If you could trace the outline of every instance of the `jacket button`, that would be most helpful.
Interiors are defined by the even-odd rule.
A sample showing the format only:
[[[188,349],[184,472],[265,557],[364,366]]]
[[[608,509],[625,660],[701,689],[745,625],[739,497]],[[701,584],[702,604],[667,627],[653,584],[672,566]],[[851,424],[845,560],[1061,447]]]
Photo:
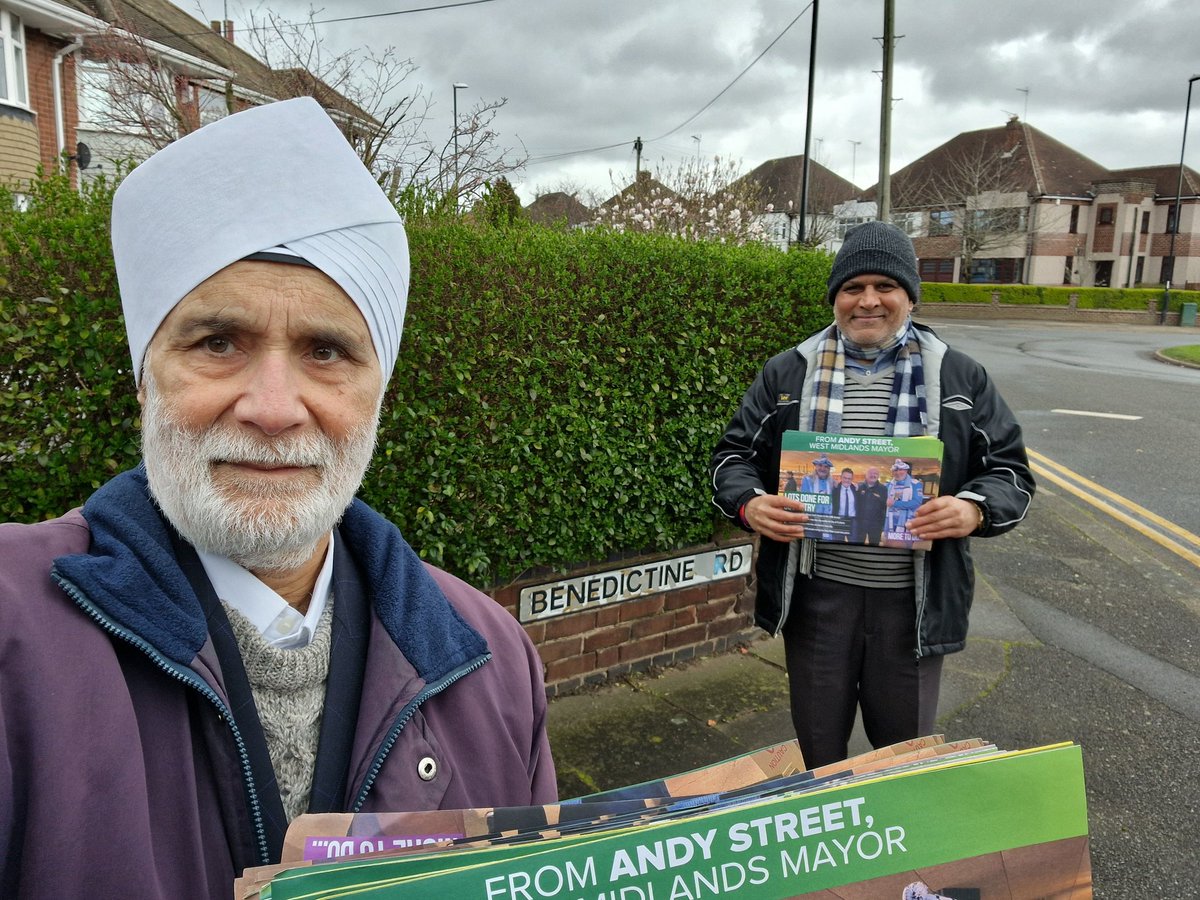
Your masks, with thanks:
[[[424,781],[431,781],[436,777],[438,768],[437,762],[433,757],[425,756],[419,762],[417,766],[417,771],[420,778]]]

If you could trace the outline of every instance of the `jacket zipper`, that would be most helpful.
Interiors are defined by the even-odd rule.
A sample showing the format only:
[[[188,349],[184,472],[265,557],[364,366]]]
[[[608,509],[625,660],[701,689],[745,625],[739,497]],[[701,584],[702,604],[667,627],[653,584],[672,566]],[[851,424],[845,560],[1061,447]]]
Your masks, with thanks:
[[[457,681],[481,667],[493,657],[488,652],[463,665],[432,685],[428,685],[401,710],[382,744],[373,761],[350,811],[356,813],[360,811],[382,767],[404,728],[420,706],[428,699],[444,690]]]
[[[136,634],[113,623],[85,596],[81,589],[56,572],[52,572],[52,577],[72,600],[104,630],[141,651],[163,672],[197,691],[215,706],[219,717],[230,729],[238,751],[246,794],[254,827],[260,865],[269,865],[270,858],[262,812],[246,747],[229,709],[213,689],[195,671],[168,660],[150,644]]]

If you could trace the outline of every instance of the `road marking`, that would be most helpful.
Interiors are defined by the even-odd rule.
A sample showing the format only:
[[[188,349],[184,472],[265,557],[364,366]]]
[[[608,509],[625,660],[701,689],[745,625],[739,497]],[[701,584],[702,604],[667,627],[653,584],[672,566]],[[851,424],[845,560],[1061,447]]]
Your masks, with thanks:
[[[1039,476],[1047,479],[1082,500],[1133,528],[1156,543],[1200,567],[1200,537],[1096,483],[1034,451],[1027,449],[1033,471]],[[1147,526],[1147,521],[1179,538],[1179,542]]]
[[[1113,419],[1131,421],[1141,420],[1143,416],[1120,414],[1106,413],[1091,411],[1063,409],[1059,408],[1057,409],[1052,409],[1051,412],[1062,414],[1080,416]]]

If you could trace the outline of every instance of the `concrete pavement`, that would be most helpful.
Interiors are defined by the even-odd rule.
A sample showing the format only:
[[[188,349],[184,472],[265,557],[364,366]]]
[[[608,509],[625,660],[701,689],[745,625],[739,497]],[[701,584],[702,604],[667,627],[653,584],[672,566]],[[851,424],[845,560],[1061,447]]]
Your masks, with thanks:
[[[1008,536],[972,542],[978,583],[967,649],[946,659],[938,727],[949,738],[983,737],[1008,750],[1072,740],[1083,746],[1096,896],[1198,896],[1193,872],[1200,845],[1195,826],[1200,816],[1200,578],[1193,564],[1043,482],[1028,520]],[[550,733],[564,798],[680,772],[792,738],[781,640],[763,637],[736,651],[553,700],[550,707]],[[869,747],[856,728],[851,754]]]
[[[550,707],[550,732],[559,774],[560,794],[565,798],[673,774],[795,737],[790,718],[782,639],[764,636],[732,653],[701,659],[676,667],[631,676],[603,687],[554,699]],[[1037,645],[1037,641],[983,577],[977,585],[969,644],[964,651],[946,658],[938,720],[944,719],[992,690],[1006,674],[1008,649],[1014,644]],[[851,755],[871,748],[857,724],[849,746]]]

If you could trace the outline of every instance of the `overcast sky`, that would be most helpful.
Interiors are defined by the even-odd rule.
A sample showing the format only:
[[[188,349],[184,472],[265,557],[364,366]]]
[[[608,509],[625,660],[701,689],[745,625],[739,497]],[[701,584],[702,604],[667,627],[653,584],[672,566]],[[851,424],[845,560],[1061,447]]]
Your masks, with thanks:
[[[590,189],[604,197],[633,178],[635,137],[644,139],[643,168],[674,167],[689,154],[732,159],[746,172],[767,159],[803,153],[812,19],[812,5],[794,0],[484,0],[468,5],[320,25],[333,49],[394,47],[418,66],[414,78],[436,101],[427,123],[431,132],[451,132],[454,81],[470,85],[458,95],[460,116],[475,102],[508,98],[494,123],[504,142],[532,160],[513,180],[523,201],[562,187]],[[891,168],[897,170],[960,132],[1002,125],[1012,113],[1108,168],[1179,163],[1188,78],[1200,70],[1200,4],[1193,0],[896,0]],[[883,0],[827,0],[819,6],[811,157],[864,189],[878,181],[883,19]],[[318,20],[394,12],[454,3],[450,0],[332,0],[316,8]],[[204,21],[228,15],[240,29],[259,4],[227,0],[175,0]],[[299,0],[268,0],[265,7],[292,19],[304,20],[311,6]],[[1190,119],[1187,164],[1200,169],[1200,109]],[[616,144],[614,149],[547,157]],[[1199,81],[1192,104],[1200,108]]]

